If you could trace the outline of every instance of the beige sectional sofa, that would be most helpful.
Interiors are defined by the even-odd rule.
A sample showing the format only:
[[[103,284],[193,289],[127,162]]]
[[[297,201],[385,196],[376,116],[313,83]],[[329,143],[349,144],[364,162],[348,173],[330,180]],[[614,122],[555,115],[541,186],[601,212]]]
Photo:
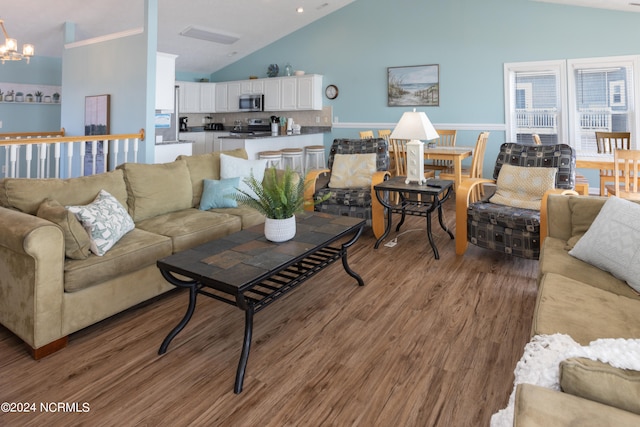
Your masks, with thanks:
[[[220,179],[220,153],[210,153],[205,155],[179,157],[175,162],[164,164],[123,164],[113,171],[96,175],[69,179],[0,179],[0,323],[17,335],[29,346],[36,359],[67,345],[68,335],[173,288],[162,278],[156,265],[158,259],[211,240],[263,222],[264,218],[258,211],[245,207],[198,210],[204,179]],[[71,259],[65,256],[65,235],[60,226],[37,215],[44,200],[59,202],[58,206],[85,205],[92,202],[100,190],[105,190],[126,207],[136,226],[122,238],[103,256],[90,255],[85,259]],[[247,154],[243,149],[225,153],[247,159]]]
[[[609,273],[570,256],[568,251],[588,229],[607,199],[598,197],[550,195],[541,213],[541,228],[545,227],[548,233],[543,243],[539,267],[539,287],[531,335],[566,334],[585,347],[592,341],[602,338],[640,338],[640,297],[628,284]],[[640,425],[640,372],[614,368],[605,363],[584,358],[570,358],[560,363],[560,392],[528,384],[519,384],[516,391],[514,426],[601,426],[608,425],[623,426]]]

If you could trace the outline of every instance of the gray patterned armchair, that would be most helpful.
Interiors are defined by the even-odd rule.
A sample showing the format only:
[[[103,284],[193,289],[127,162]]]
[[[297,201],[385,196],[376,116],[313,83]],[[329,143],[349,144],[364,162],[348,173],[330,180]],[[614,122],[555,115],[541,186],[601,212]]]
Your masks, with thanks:
[[[375,236],[380,237],[384,231],[384,208],[377,199],[373,190],[374,186],[388,178],[390,165],[388,142],[381,138],[374,139],[334,139],[328,157],[328,169],[307,171],[306,179],[305,202],[327,199],[315,205],[306,202],[305,209],[318,211],[338,215],[356,217],[365,219],[372,228]],[[375,153],[375,172],[372,172],[371,185],[345,188],[331,188],[329,184],[331,180],[336,155],[362,154]]]
[[[466,251],[468,242],[481,247],[529,259],[538,259],[540,251],[540,210],[509,206],[492,202],[490,196],[478,201],[473,201],[474,189],[485,184],[496,184],[502,165],[543,168],[557,168],[554,183],[551,177],[551,184],[557,189],[573,190],[575,183],[575,170],[576,160],[574,150],[566,144],[538,145],[503,143],[497,157],[492,180],[479,178],[464,180],[456,195],[456,254],[461,255]]]

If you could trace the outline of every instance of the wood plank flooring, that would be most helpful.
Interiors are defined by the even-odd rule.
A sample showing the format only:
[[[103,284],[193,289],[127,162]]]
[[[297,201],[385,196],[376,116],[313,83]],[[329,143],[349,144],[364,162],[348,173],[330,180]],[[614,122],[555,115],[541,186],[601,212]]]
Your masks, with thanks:
[[[72,335],[68,347],[39,361],[31,360],[19,339],[0,326],[0,402],[89,403],[89,412],[56,412],[0,413],[0,426],[337,426],[488,426],[491,414],[504,407],[512,388],[514,368],[528,339],[536,294],[537,262],[513,258],[471,246],[464,257],[455,257],[454,242],[434,223],[434,235],[442,259],[435,260],[426,239],[424,218],[408,218],[395,247],[373,250],[374,236],[368,230],[350,250],[349,265],[364,278],[366,285],[360,288],[338,262],[293,292],[255,316],[253,342],[242,394],[234,395],[233,386],[243,335],[244,314],[238,308],[200,297],[193,319],[171,344],[165,356],[156,355],[165,334],[183,317],[187,302],[187,293],[175,291]],[[455,227],[454,202],[446,203],[446,224]]]

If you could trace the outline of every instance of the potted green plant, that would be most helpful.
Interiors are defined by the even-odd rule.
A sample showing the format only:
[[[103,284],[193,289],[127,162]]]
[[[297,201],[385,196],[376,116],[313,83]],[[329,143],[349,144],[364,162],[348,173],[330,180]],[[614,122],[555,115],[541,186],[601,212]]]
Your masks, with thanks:
[[[283,242],[291,239],[295,236],[296,228],[295,214],[302,211],[305,203],[304,198],[305,183],[294,170],[288,168],[283,171],[272,167],[266,169],[263,181],[259,182],[252,174],[243,180],[255,194],[251,194],[240,189],[233,196],[237,201],[257,210],[265,215],[265,237],[269,240],[275,242]]]
[[[23,102],[24,100],[24,93],[19,91],[15,93],[15,101],[18,102]]]
[[[55,92],[52,96],[54,103],[58,103],[60,98],[60,94],[57,92]]]
[[[34,101],[34,97],[33,94],[29,93],[26,96],[26,102],[32,102]]]
[[[14,92],[13,90],[9,90],[6,95],[5,97],[5,101],[8,102],[13,102],[14,100]]]
[[[4,97],[4,93],[0,88],[0,102],[3,102]]]
[[[36,101],[37,102],[39,103],[42,102],[43,93],[39,90],[34,93]]]

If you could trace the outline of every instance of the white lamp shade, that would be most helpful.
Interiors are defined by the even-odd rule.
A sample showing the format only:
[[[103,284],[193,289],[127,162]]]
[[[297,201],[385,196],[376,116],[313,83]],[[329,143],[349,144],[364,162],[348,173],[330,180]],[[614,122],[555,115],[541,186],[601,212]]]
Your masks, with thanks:
[[[438,138],[439,135],[424,112],[416,112],[415,110],[412,112],[405,112],[389,137],[393,139],[416,140],[430,140]]]

